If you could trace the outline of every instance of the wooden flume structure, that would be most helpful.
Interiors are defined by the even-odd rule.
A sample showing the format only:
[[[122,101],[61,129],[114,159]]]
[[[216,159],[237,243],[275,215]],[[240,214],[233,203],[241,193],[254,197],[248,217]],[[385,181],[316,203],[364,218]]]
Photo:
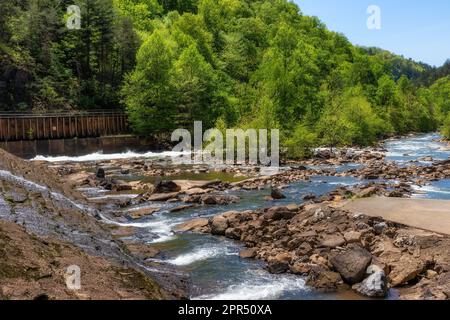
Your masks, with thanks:
[[[22,141],[33,140],[56,139],[85,138],[124,134],[129,133],[129,128],[125,112],[113,110],[97,110],[93,111],[55,112],[53,113],[30,113],[0,112],[0,141]]]

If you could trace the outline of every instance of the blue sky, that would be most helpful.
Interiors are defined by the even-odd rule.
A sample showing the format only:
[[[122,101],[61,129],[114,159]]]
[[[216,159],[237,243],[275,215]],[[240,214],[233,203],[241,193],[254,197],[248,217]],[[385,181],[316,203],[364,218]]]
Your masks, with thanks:
[[[359,45],[380,47],[412,59],[437,66],[442,65],[450,56],[450,0],[444,0],[324,0],[294,0],[300,7],[304,14],[319,17],[331,30],[340,32],[346,35],[352,43]],[[381,30],[369,30],[366,23],[369,16],[366,9],[371,5],[377,5],[381,11]]]

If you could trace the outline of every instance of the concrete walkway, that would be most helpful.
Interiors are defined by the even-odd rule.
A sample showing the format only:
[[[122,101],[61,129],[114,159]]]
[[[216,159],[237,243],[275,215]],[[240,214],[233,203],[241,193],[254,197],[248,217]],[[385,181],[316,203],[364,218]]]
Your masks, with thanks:
[[[440,200],[407,199],[399,198],[394,198],[374,197],[376,198],[359,199],[351,201],[344,205],[343,209],[356,213],[362,213],[370,216],[381,217],[386,220],[425,230],[431,231],[443,234],[450,235],[450,201]]]

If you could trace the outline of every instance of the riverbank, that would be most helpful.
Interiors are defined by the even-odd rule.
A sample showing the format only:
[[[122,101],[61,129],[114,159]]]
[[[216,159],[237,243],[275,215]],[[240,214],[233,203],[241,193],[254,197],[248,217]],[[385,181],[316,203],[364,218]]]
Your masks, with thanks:
[[[147,264],[139,255],[146,251],[145,247],[137,249],[117,238],[115,234],[122,232],[121,228],[101,222],[98,211],[88,206],[82,195],[58,177],[56,172],[43,164],[27,162],[0,150],[0,254],[1,258],[0,277],[0,296],[5,299],[33,299],[37,298],[64,299],[177,299],[187,297],[186,276],[170,267],[159,266],[158,270]],[[81,273],[81,289],[73,291],[66,287],[65,279],[67,268],[73,265],[79,266]]]

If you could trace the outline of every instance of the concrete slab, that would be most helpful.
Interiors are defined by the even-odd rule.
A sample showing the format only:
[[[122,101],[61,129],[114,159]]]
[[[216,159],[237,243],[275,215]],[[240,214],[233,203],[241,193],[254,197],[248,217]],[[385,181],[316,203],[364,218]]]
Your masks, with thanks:
[[[349,202],[342,207],[344,209],[354,213],[362,213],[370,216],[381,217],[386,220],[425,230],[427,230],[443,234],[450,235],[450,201],[440,200],[408,199],[398,198],[394,198],[374,197],[376,198],[357,199]]]

